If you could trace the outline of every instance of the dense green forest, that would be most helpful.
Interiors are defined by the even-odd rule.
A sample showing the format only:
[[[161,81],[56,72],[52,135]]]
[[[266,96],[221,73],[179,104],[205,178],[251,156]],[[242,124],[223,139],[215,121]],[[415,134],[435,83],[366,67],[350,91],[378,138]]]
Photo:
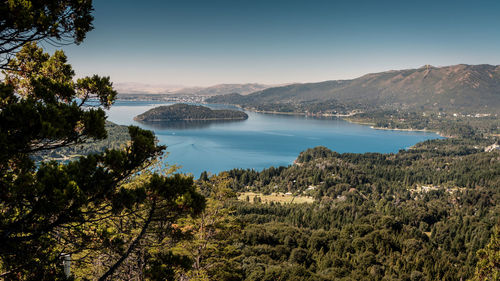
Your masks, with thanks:
[[[135,117],[134,120],[144,122],[159,122],[170,121],[193,120],[243,120],[248,118],[248,116],[245,112],[238,110],[229,110],[225,109],[221,110],[213,110],[204,106],[192,105],[179,103],[167,106],[160,106],[149,110]]]
[[[498,276],[499,232],[494,227],[500,225],[500,150],[485,152],[485,148],[499,142],[498,137],[475,135],[467,138],[451,138],[421,142],[409,149],[390,154],[372,153],[338,153],[324,147],[308,149],[299,155],[293,165],[286,167],[271,167],[262,171],[235,169],[213,176],[204,172],[196,182],[197,190],[206,197],[207,205],[200,215],[183,218],[174,228],[176,235],[159,243],[153,234],[135,251],[114,277],[122,279],[137,277],[140,272],[153,281],[165,276],[182,280],[469,280],[482,274],[490,277],[476,280],[493,280]],[[313,196],[314,203],[293,204],[263,203],[259,200],[237,201],[237,193],[249,191],[266,195],[274,192]],[[174,264],[184,264],[168,274],[155,276],[156,271],[161,273],[161,263],[144,264],[151,254],[166,249],[172,250],[171,256],[163,256],[164,260],[175,260]],[[75,262],[75,276],[79,278],[102,272],[103,265],[87,265]],[[113,220],[107,222],[111,237],[126,239],[130,232],[129,225],[122,226]],[[105,262],[109,259],[107,252],[94,250],[86,255]]]
[[[476,253],[490,242],[494,226],[500,224],[500,151],[484,152],[484,147],[498,140],[492,139],[444,139],[423,142],[408,150],[403,150],[396,154],[367,153],[363,154],[337,153],[323,147],[309,149],[300,154],[293,166],[272,168],[261,171],[234,169],[223,174],[233,191],[253,191],[265,194],[278,191],[313,195],[316,200],[314,204],[289,204],[228,201],[226,206],[240,223],[237,234],[223,239],[230,239],[232,250],[223,262],[231,263],[232,275],[227,272],[210,271],[214,280],[465,280],[473,277],[478,259]],[[203,173],[198,184],[202,186],[213,180]],[[496,268],[498,274],[498,252]],[[214,177],[215,183],[221,177]]]
[[[417,130],[427,130],[439,132],[441,135],[455,137],[474,138],[478,136],[500,136],[500,118],[495,114],[462,114],[442,112],[402,111],[404,110],[376,110],[368,112],[356,114],[345,118],[350,121],[373,125],[375,128],[390,129]]]

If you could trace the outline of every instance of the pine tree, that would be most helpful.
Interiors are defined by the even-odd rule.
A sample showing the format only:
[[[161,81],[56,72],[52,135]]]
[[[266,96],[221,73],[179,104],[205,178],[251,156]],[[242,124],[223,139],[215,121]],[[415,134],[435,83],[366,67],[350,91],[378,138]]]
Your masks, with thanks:
[[[491,240],[485,248],[478,251],[477,255],[479,259],[477,263],[475,273],[472,279],[474,281],[485,281],[500,280],[500,226],[495,226],[492,233]]]
[[[3,1],[0,7],[2,22],[0,29],[0,52],[5,78],[0,84],[0,187],[0,277],[7,279],[34,280],[51,280],[64,279],[60,259],[61,253],[79,254],[112,246],[120,248],[102,271],[101,281],[115,275],[130,255],[134,254],[141,241],[149,235],[151,228],[160,222],[170,227],[179,217],[198,213],[204,208],[204,198],[196,192],[192,179],[177,175],[151,174],[138,184],[131,184],[139,174],[145,172],[163,152],[165,147],[157,145],[154,133],[133,126],[129,127],[130,143],[124,148],[86,156],[68,163],[49,161],[35,163],[32,157],[33,153],[44,152],[89,140],[106,138],[104,109],[113,105],[116,95],[109,78],[95,75],[74,81],[74,72],[62,50],[50,55],[46,53],[32,40],[48,38],[55,40],[71,38],[78,43],[84,39],[86,31],[92,29],[91,1]],[[104,227],[124,219],[135,223],[128,233],[117,233],[116,228]],[[35,37],[22,37],[31,32]],[[133,218],[140,213],[141,219]]]

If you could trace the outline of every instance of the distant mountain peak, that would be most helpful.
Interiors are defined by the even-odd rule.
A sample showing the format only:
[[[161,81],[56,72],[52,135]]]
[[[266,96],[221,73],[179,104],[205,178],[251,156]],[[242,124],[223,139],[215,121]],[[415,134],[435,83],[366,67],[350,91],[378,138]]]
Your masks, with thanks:
[[[230,103],[243,104],[298,103],[319,103],[334,100],[346,104],[361,104],[384,107],[391,106],[404,106],[408,108],[416,108],[443,109],[500,111],[500,66],[486,64],[476,65],[458,64],[456,65],[439,67],[426,65],[416,69],[394,70],[367,74],[358,78],[349,80],[335,80],[312,83],[288,85],[284,87],[275,87],[262,90],[244,97],[233,96]],[[220,99],[227,103],[227,99]]]
[[[427,70],[437,68],[429,64],[427,64],[423,66],[418,69],[422,69]]]

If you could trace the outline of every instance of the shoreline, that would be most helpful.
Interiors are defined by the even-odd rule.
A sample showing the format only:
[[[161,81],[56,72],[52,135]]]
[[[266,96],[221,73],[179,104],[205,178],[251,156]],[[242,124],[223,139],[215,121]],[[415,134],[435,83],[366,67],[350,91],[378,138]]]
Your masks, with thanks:
[[[399,131],[418,132],[425,132],[434,133],[441,137],[446,138],[451,138],[451,136],[446,136],[441,133],[441,132],[433,130],[425,129],[416,129],[398,128],[393,128],[377,127],[373,125],[371,125],[370,128],[377,130],[382,130]]]
[[[323,117],[339,117],[344,120],[351,123],[356,124],[368,126],[372,129],[379,130],[399,131],[418,132],[423,132],[434,133],[441,137],[446,138],[452,138],[452,136],[447,136],[436,130],[422,129],[397,128],[376,127],[374,123],[370,122],[365,122],[352,120],[348,118],[341,118],[344,117],[351,117],[364,112],[353,112],[346,114],[309,114],[301,112],[289,112],[291,113],[285,112],[267,111],[253,110],[255,109],[245,108],[237,106],[245,110],[258,113],[267,114],[290,115],[302,116]]]
[[[368,126],[372,129],[377,130],[401,131],[416,132],[423,132],[434,133],[443,138],[451,138],[454,136],[448,136],[443,134],[439,131],[435,130],[423,129],[399,128],[376,127],[374,122],[366,122],[353,120],[349,118],[343,118],[346,117],[352,117],[358,114],[363,113],[362,111],[355,111],[345,114],[330,114],[326,113],[316,114],[311,114],[304,112],[285,112],[275,111],[257,110],[253,108],[245,108],[240,105],[236,104],[234,106],[242,110],[252,112],[264,114],[286,115],[291,116],[321,117],[336,117],[341,119],[350,123]],[[142,121],[137,120],[133,119],[136,121],[143,122],[157,122],[180,121],[206,121],[229,120],[233,120],[237,121],[242,120],[246,120],[249,118],[241,119],[234,119],[230,118],[220,119],[193,119],[171,120],[164,120]],[[203,104],[207,104],[205,101]]]
[[[269,111],[257,110],[249,108],[245,108],[238,106],[241,109],[253,112],[265,114],[289,115],[303,116],[320,117],[349,117],[354,116],[358,114],[363,112],[353,112],[346,114],[330,114],[326,113],[318,114],[310,114],[302,112],[289,112]]]
[[[134,117],[134,119],[132,120],[139,122],[148,122],[152,123],[157,122],[167,122],[186,121],[226,121],[230,120],[239,121],[246,120],[249,118],[215,118],[195,119],[173,119],[175,120],[169,119],[164,119],[144,120],[139,120]]]

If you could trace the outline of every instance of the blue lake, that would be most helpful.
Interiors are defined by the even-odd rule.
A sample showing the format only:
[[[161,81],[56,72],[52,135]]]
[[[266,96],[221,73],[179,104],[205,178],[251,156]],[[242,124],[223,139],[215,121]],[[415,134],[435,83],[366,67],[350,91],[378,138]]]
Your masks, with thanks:
[[[300,116],[275,115],[246,112],[249,116],[248,120],[229,122],[174,122],[151,125],[134,122],[133,117],[157,106],[170,103],[143,101],[117,101],[108,112],[108,120],[121,125],[135,125],[154,131],[161,144],[167,145],[168,156],[166,160],[167,164],[182,166],[179,171],[185,173],[192,173],[196,178],[204,171],[215,173],[236,168],[252,168],[258,170],[272,166],[291,165],[300,152],[310,148],[322,145],[340,153],[347,152],[361,153],[366,152],[378,152],[385,153],[396,152],[428,139],[440,138],[437,134],[428,132],[418,132],[379,130],[372,129],[368,126],[350,123],[338,118],[322,119]],[[206,105],[213,108],[228,107],[217,105]]]

